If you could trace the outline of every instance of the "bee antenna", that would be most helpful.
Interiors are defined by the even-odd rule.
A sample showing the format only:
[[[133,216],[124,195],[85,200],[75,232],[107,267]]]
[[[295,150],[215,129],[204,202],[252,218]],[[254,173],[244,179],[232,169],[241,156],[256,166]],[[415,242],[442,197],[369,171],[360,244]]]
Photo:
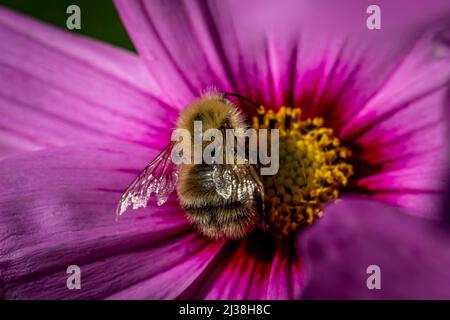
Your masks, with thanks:
[[[262,106],[259,105],[255,102],[249,98],[246,97],[236,93],[226,92],[223,93],[224,97],[229,96],[235,97],[250,103],[251,104],[256,107],[258,111],[262,110]]]

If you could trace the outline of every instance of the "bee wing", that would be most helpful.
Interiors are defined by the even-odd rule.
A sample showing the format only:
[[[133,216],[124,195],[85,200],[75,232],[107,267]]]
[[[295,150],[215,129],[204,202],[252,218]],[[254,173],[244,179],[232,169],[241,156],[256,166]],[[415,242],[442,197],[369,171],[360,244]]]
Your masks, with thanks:
[[[116,211],[116,216],[122,215],[130,205],[134,209],[142,207],[146,207],[152,193],[156,193],[157,203],[159,206],[165,203],[175,188],[178,178],[178,166],[174,164],[171,158],[171,153],[176,142],[172,141],[166,146],[156,158],[147,165],[131,183],[123,193]]]
[[[263,204],[264,202],[264,187],[254,167],[254,166],[248,164],[238,165],[217,165],[213,165],[213,171],[212,175],[215,186],[216,192],[225,199],[229,199],[231,198],[240,201],[244,199],[253,199],[256,193],[260,195]]]

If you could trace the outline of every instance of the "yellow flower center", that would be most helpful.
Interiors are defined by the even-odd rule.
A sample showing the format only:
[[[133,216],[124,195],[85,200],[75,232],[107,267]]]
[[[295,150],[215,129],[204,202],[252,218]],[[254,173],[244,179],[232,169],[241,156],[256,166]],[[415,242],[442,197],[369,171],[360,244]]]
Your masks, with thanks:
[[[353,168],[349,161],[351,150],[342,146],[339,139],[333,135],[333,129],[325,127],[323,119],[318,117],[301,120],[301,108],[293,108],[283,107],[275,113],[270,109],[267,113],[262,107],[258,116],[253,118],[253,128],[279,128],[279,172],[275,175],[261,177],[265,190],[265,211],[263,216],[262,229],[277,235],[286,237],[290,236],[302,227],[313,222],[316,217],[321,217],[323,205],[338,198],[340,190],[347,185],[349,178],[353,173]]]

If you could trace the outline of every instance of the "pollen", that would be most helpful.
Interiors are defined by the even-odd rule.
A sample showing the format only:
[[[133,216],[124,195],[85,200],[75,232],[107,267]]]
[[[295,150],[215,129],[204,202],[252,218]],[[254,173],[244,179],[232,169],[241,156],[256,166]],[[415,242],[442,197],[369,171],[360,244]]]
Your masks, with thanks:
[[[262,175],[262,181],[265,189],[264,210],[261,228],[273,234],[284,237],[289,237],[304,226],[311,224],[318,218],[322,216],[324,204],[337,200],[341,190],[347,186],[350,178],[353,174],[353,167],[350,163],[351,149],[341,145],[340,140],[334,136],[333,129],[324,126],[324,120],[318,117],[301,120],[301,108],[281,107],[276,113],[271,110],[266,111],[262,106],[257,116],[253,117],[253,128],[279,129],[279,172],[275,175]]]

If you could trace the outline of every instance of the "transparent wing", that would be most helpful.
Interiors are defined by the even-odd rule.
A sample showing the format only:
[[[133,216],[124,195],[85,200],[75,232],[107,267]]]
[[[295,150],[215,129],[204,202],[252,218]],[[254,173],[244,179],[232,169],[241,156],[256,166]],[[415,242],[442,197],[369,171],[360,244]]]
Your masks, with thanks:
[[[132,182],[125,191],[122,196],[116,211],[116,216],[122,215],[130,205],[134,209],[142,207],[146,207],[152,193],[156,193],[157,203],[160,206],[166,202],[170,194],[174,191],[178,178],[178,166],[174,164],[171,158],[171,153],[176,142],[171,141],[155,159],[146,166]]]
[[[255,195],[259,195],[264,205],[264,187],[256,171],[254,166],[248,164],[238,165],[232,165],[228,164],[222,165],[215,164],[213,166],[212,175],[215,186],[216,192],[225,199],[235,199],[239,201],[247,199],[254,199]]]

